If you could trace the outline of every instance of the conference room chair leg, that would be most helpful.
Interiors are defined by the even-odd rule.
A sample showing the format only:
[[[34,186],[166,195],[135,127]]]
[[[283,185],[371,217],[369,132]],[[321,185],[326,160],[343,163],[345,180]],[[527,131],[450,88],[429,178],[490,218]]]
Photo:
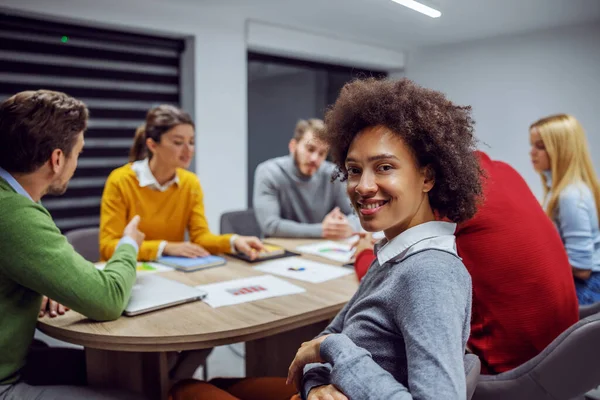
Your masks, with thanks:
[[[173,366],[169,365],[170,370],[169,375],[172,382],[175,383],[180,380],[193,378],[194,374],[198,367],[202,367],[203,380],[207,381],[207,358],[214,349],[210,348],[209,349],[191,350],[179,352],[172,352],[168,353],[168,358],[172,358],[173,355],[176,359]]]
[[[150,400],[160,400],[167,399],[169,387],[169,371],[166,352],[132,352],[112,351],[86,348],[86,364],[88,385],[97,387],[127,390],[134,393],[140,393]]]
[[[312,339],[324,330],[330,321],[321,321],[316,323],[292,330],[273,335],[265,338],[246,342],[246,377],[252,377],[273,376],[286,377],[289,366],[302,342],[308,341]]]

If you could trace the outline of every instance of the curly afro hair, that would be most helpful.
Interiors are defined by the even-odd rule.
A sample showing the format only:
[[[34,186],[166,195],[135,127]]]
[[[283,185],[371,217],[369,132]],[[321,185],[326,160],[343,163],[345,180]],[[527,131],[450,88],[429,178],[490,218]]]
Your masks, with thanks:
[[[384,126],[394,132],[412,149],[419,166],[429,166],[435,174],[435,185],[429,193],[429,199],[432,209],[442,218],[447,218],[454,222],[462,222],[470,218],[475,214],[482,192],[481,177],[483,173],[474,152],[476,144],[470,106],[458,106],[449,101],[442,93],[424,88],[407,79],[397,81],[370,79],[355,80],[345,85],[334,105],[327,111],[325,119],[326,130],[318,136],[330,146],[331,156],[338,168],[334,178],[347,179],[345,160],[350,146],[355,137],[365,128],[377,126]]]

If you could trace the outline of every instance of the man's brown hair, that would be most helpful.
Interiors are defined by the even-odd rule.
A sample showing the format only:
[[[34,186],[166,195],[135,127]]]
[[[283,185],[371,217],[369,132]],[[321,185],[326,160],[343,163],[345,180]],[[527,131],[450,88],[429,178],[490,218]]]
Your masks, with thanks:
[[[309,119],[307,120],[300,120],[297,122],[293,137],[296,141],[300,141],[308,131],[312,131],[316,138],[325,130],[325,126],[323,121],[319,119]]]
[[[88,110],[84,103],[64,93],[46,90],[20,92],[7,99],[0,104],[0,167],[12,173],[30,173],[35,171],[50,159],[52,152],[57,149],[61,149],[68,158],[76,142],[77,135],[87,128]]]

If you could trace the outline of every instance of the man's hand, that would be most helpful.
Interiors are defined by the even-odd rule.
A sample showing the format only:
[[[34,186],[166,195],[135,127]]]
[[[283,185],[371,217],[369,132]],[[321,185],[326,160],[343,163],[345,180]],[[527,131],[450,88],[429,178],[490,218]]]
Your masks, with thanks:
[[[329,214],[327,214],[322,223],[323,237],[329,239],[341,239],[350,237],[354,233],[352,228],[346,216],[340,211],[339,207],[335,207]]]
[[[259,238],[252,236],[238,236],[234,241],[234,246],[236,251],[243,253],[246,255],[252,260],[256,259],[261,251],[264,251],[264,247],[262,243]]]
[[[205,249],[203,247],[191,242],[168,242],[163,250],[163,255],[185,257],[190,258],[205,257],[211,254]]]
[[[316,387],[310,390],[308,395],[307,400],[348,400],[347,396],[346,396],[333,385],[329,384],[330,385],[325,385]]]
[[[43,317],[46,313],[52,318],[53,318],[59,315],[64,315],[69,309],[69,308],[60,304],[55,301],[51,300],[48,297],[44,296],[42,302],[40,309],[39,317]]]
[[[289,368],[286,384],[294,384],[299,391],[300,389],[305,364],[322,362],[320,354],[320,344],[330,335],[325,335],[307,342],[304,342],[298,350],[296,355]]]
[[[141,247],[143,241],[145,236],[140,230],[139,232],[138,225],[140,220],[140,216],[136,214],[132,219],[127,225],[124,230],[123,236],[128,236],[134,240],[135,240],[139,247]]]

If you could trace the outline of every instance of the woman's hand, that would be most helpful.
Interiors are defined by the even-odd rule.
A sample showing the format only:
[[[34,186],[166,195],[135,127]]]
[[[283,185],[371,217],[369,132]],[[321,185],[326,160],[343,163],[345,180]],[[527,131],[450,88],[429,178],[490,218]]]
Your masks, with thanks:
[[[312,363],[318,363],[323,361],[320,355],[320,344],[330,335],[325,335],[307,342],[304,342],[298,350],[296,355],[289,368],[286,384],[294,383],[297,389],[300,390],[301,382],[305,365]]]
[[[203,257],[210,255],[210,253],[205,249],[203,247],[191,242],[168,242],[163,251],[163,255],[174,256],[186,257],[190,258]]]
[[[234,246],[236,251],[246,254],[252,260],[256,259],[261,251],[264,251],[264,247],[262,243],[259,238],[252,236],[238,236],[234,241]]]
[[[346,396],[333,385],[329,384],[330,385],[325,385],[316,387],[311,390],[308,395],[307,400],[348,400],[347,396]]]

